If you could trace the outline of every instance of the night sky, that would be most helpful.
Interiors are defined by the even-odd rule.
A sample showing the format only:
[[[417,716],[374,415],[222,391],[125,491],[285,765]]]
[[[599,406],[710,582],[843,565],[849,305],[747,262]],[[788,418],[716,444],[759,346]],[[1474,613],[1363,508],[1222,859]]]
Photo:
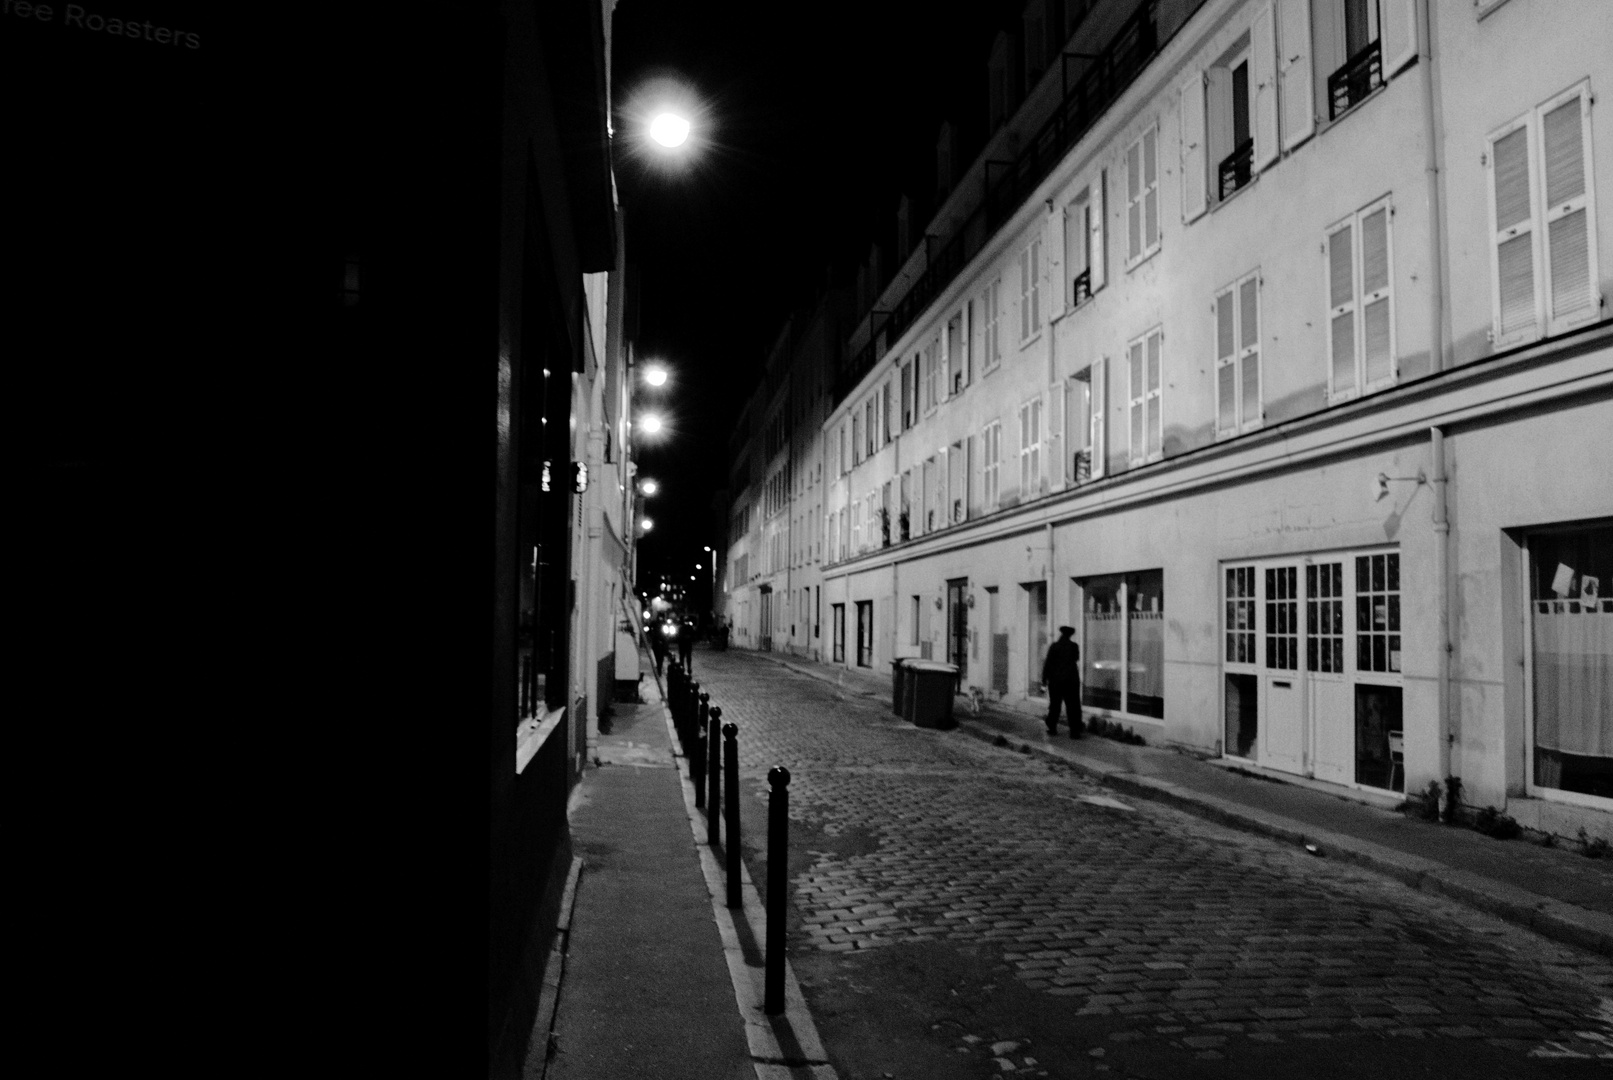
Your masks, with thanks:
[[[673,430],[655,443],[639,442],[640,469],[663,485],[646,509],[656,528],[640,544],[640,584],[659,571],[681,572],[685,586],[705,544],[726,543],[712,515],[712,496],[726,480],[726,439],[789,312],[809,302],[829,277],[849,287],[872,239],[893,240],[897,200],[906,191],[915,199],[915,231],[933,212],[935,146],[940,123],[949,118],[961,126],[961,171],[978,153],[984,137],[987,59],[997,30],[1016,25],[1024,0],[978,0],[961,4],[827,0],[802,6],[684,0],[620,0],[614,15],[613,70],[618,186],[625,210],[627,259],[638,297],[637,357],[664,360],[674,377],[661,395]],[[694,134],[707,140],[680,166],[648,153],[639,128],[645,106],[680,88],[702,111]]]

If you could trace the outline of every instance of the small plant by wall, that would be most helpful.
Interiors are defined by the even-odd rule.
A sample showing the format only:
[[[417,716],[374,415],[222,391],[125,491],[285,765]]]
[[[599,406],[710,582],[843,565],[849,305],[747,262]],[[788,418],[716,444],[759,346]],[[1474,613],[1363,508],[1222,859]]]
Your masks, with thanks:
[[[1096,735],[1130,745],[1146,745],[1146,740],[1131,729],[1100,716],[1089,716],[1086,721],[1088,730]]]
[[[1581,853],[1589,858],[1602,858],[1613,854],[1607,840],[1602,837],[1590,837],[1582,826],[1578,831],[1578,837],[1581,847]]]
[[[1517,838],[1522,830],[1516,820],[1492,806],[1485,806],[1476,816],[1474,824],[1477,830],[1497,839],[1507,840]]]

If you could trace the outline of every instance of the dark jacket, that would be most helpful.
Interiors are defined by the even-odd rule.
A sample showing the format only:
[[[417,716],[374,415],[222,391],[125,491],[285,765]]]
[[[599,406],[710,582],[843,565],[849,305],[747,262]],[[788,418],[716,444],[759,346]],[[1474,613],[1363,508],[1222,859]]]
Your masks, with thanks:
[[[1049,646],[1042,672],[1042,682],[1051,685],[1065,685],[1078,684],[1080,680],[1080,652],[1078,644],[1072,639],[1061,638]]]

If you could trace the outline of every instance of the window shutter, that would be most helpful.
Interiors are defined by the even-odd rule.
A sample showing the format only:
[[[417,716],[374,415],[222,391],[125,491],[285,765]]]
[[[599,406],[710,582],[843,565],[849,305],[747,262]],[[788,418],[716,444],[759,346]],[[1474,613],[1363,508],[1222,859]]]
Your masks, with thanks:
[[[1105,225],[1107,208],[1106,193],[1107,170],[1100,170],[1094,188],[1094,193],[1090,217],[1091,237],[1087,250],[1090,263],[1092,292],[1096,293],[1104,285],[1106,272]]]
[[[1146,390],[1144,379],[1144,342],[1140,339],[1129,346],[1129,457],[1134,462],[1139,461],[1145,456],[1144,405]]]
[[[1161,452],[1162,423],[1161,408],[1162,359],[1161,354],[1162,339],[1160,333],[1156,331],[1147,337],[1147,386],[1148,390],[1147,407],[1147,452],[1150,457]]]
[[[936,528],[945,528],[952,524],[950,496],[950,456],[948,448],[942,447],[938,452],[936,478]]]
[[[1583,91],[1545,112],[1541,127],[1547,277],[1551,332],[1556,332],[1573,319],[1594,312],[1597,306],[1591,271],[1592,238],[1588,228],[1589,217],[1587,173],[1588,111],[1584,107]]]
[[[1362,266],[1360,308],[1366,383],[1369,387],[1392,378],[1395,374],[1393,348],[1392,307],[1390,294],[1389,223],[1389,206],[1384,204],[1361,217],[1360,224],[1361,262]]]
[[[1152,248],[1159,240],[1158,171],[1158,126],[1151,128],[1144,133],[1142,141],[1142,155],[1143,179],[1145,187],[1144,202],[1144,240],[1146,248]]]
[[[1139,257],[1143,249],[1142,235],[1141,200],[1142,176],[1141,165],[1141,145],[1140,140],[1128,149],[1126,157],[1127,209],[1127,261],[1134,261]]]
[[[972,519],[982,515],[983,493],[982,458],[979,436],[970,435],[967,442],[968,472],[968,481],[966,503],[968,517]]]
[[[1252,87],[1252,134],[1254,142],[1252,168],[1260,171],[1277,158],[1279,152],[1278,129],[1278,105],[1275,67],[1276,61],[1275,22],[1272,8],[1268,2],[1257,14],[1251,26],[1251,43],[1249,76]]]
[[[1032,242],[1029,251],[1030,292],[1030,333],[1035,334],[1041,327],[1040,290],[1042,263],[1042,239],[1037,239]]]
[[[1353,224],[1347,223],[1328,236],[1327,247],[1329,290],[1329,342],[1331,362],[1331,390],[1334,395],[1342,395],[1355,390],[1355,298],[1353,268]]]
[[[1203,74],[1197,70],[1183,83],[1181,90],[1183,219],[1185,223],[1195,220],[1204,213],[1207,207],[1207,166],[1206,161],[1207,139],[1204,82]],[[1131,257],[1135,258],[1136,250],[1133,244]]]
[[[1061,488],[1066,468],[1056,467],[1056,463],[1063,461],[1066,455],[1064,447],[1065,387],[1062,382],[1051,388],[1048,397],[1048,413],[1045,437],[1045,449],[1043,472],[1050,488]]]
[[[1103,476],[1106,469],[1107,452],[1106,431],[1108,358],[1101,358],[1093,364],[1092,371],[1091,409],[1092,425],[1090,441],[1091,457],[1091,478],[1095,480]]]
[[[1383,78],[1387,80],[1407,65],[1416,57],[1418,49],[1417,0],[1380,0],[1380,36]]]
[[[1260,393],[1260,350],[1258,302],[1259,278],[1255,274],[1240,284],[1239,313],[1239,342],[1240,422],[1245,428],[1260,421],[1263,416]]]
[[[1488,155],[1492,217],[1494,224],[1494,305],[1496,338],[1499,343],[1533,327],[1536,319],[1532,217],[1527,124],[1521,124],[1501,136],[1492,138]]]
[[[1218,435],[1235,432],[1237,425],[1236,407],[1237,403],[1236,368],[1237,344],[1235,339],[1234,294],[1231,290],[1218,295],[1215,300],[1216,340],[1215,371],[1216,375],[1216,426]]]
[[[1031,316],[1032,312],[1031,301],[1032,287],[1031,248],[1028,247],[1021,251],[1019,260],[1020,302],[1019,306],[1020,322],[1019,340],[1023,341],[1031,335]]]
[[[1292,150],[1312,135],[1315,127],[1315,117],[1310,24],[1310,0],[1277,0],[1278,43],[1279,54],[1278,67],[1282,118],[1282,149]]]

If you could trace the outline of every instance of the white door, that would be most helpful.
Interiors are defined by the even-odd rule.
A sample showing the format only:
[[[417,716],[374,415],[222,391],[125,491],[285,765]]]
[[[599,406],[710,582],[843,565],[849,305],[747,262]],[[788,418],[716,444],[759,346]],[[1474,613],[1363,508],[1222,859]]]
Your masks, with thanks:
[[[1303,772],[1305,752],[1305,698],[1300,667],[1299,577],[1297,563],[1265,566],[1261,662],[1261,680],[1263,728],[1260,751],[1260,764],[1287,772]]]
[[[1354,780],[1353,696],[1345,665],[1344,610],[1344,563],[1342,558],[1323,558],[1305,567],[1305,662],[1310,688],[1310,710],[1312,734],[1312,773],[1316,778],[1337,783],[1350,783]]]

